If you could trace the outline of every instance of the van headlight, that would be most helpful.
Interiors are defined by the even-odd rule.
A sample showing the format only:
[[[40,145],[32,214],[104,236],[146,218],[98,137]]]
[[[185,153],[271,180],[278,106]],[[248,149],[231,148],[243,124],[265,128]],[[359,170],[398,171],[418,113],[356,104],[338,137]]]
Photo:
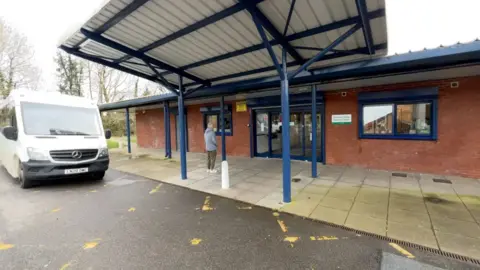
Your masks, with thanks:
[[[108,148],[100,148],[99,151],[99,158],[104,157],[108,157],[109,153],[108,152]]]
[[[48,154],[44,150],[30,147],[27,148],[27,153],[30,160],[40,161],[44,161],[49,160]]]

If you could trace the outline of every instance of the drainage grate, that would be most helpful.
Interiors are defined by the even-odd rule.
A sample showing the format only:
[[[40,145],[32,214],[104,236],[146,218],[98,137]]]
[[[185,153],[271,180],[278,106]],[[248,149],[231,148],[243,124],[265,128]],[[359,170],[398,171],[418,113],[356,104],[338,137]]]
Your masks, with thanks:
[[[301,178],[292,178],[292,182],[300,182],[301,180]]]
[[[441,183],[452,184],[452,182],[450,180],[444,179],[433,178],[433,182]]]
[[[311,219],[310,220],[324,224],[329,226],[334,227],[353,232],[357,234],[368,236],[379,239],[385,241],[392,242],[406,247],[415,248],[415,249],[432,253],[443,256],[448,258],[452,258],[464,262],[471,263],[476,265],[480,265],[480,260],[457,254],[440,250],[438,249],[427,247],[420,245],[408,242],[401,240],[393,239],[389,237],[375,234],[359,230],[328,222],[319,220]]]
[[[401,173],[396,172],[392,173],[392,176],[399,177],[407,177],[407,174],[405,173]]]

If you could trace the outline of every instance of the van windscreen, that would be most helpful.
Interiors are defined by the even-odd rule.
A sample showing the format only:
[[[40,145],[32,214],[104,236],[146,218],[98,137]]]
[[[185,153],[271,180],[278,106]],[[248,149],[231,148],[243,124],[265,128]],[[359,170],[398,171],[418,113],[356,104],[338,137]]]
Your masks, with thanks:
[[[58,105],[26,102],[21,102],[21,106],[24,130],[25,134],[30,135],[53,135],[57,136],[66,135],[84,135],[98,136],[101,134],[100,121],[98,117],[97,109],[91,108],[71,107]]]

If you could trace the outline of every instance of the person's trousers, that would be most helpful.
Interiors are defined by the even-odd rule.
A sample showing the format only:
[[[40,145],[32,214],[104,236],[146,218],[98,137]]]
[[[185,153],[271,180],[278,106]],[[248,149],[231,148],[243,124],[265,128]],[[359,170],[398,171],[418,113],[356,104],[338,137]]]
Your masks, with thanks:
[[[212,170],[214,169],[215,165],[217,151],[215,150],[213,151],[207,151],[207,169]]]

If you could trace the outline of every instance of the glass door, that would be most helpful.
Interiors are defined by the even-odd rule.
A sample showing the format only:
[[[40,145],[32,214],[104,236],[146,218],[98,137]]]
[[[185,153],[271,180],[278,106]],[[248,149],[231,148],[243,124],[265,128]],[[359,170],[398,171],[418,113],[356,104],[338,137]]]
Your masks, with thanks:
[[[269,154],[269,137],[270,131],[269,118],[269,114],[267,113],[256,113],[256,128],[255,132],[256,144],[255,154],[258,156],[268,156]]]
[[[272,112],[271,115],[271,141],[270,139],[271,147],[271,151],[270,155],[277,156],[281,156],[282,154],[282,125],[281,114],[277,112]]]
[[[290,130],[290,156],[303,157],[305,154],[304,149],[305,141],[304,137],[305,131],[304,133],[303,117],[303,113],[299,112],[294,112],[290,114],[290,120],[289,124]]]
[[[305,153],[305,157],[311,159],[312,155],[312,141],[313,137],[312,126],[312,114],[310,113],[305,113],[304,116],[306,135]],[[321,114],[317,113],[316,117],[317,117],[316,141],[316,148],[317,160],[321,160]]]

